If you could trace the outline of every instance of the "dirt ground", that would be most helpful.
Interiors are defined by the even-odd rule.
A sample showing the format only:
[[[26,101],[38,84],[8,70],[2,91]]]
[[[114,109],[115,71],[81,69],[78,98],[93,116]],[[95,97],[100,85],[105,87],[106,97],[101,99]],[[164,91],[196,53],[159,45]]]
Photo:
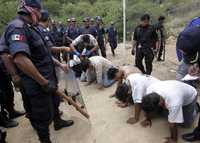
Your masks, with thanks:
[[[53,143],[162,143],[165,137],[169,136],[169,132],[166,119],[157,119],[153,120],[153,126],[150,128],[142,128],[139,123],[135,125],[130,125],[126,124],[126,120],[133,115],[133,107],[129,107],[124,109],[118,108],[115,103],[116,100],[108,97],[114,92],[116,85],[110,88],[99,91],[95,85],[90,86],[86,88],[81,82],[81,88],[84,99],[89,113],[91,117],[89,121],[82,116],[72,107],[65,103],[61,105],[61,109],[64,113],[63,119],[72,119],[75,121],[75,125],[69,128],[66,128],[56,132],[51,125],[51,136]],[[166,50],[166,61],[161,63],[154,61],[154,69],[153,76],[154,76],[163,80],[175,79],[175,73],[178,64],[176,60],[175,51],[175,42],[172,38],[168,42]],[[22,117],[16,120],[20,123],[18,127],[8,130],[8,137],[7,139],[8,143],[38,143],[37,137],[35,132],[30,125],[29,121],[26,118]],[[108,58],[117,65],[120,66],[126,64],[133,65],[133,58],[130,53],[131,49],[123,49],[122,45],[119,46],[116,57],[112,57],[109,47],[108,49]],[[21,95],[16,95],[16,101],[15,99],[17,109],[22,109]],[[186,132],[191,131],[191,129],[179,129],[179,135]],[[63,81],[61,83],[61,89],[64,86]],[[180,138],[178,143],[184,143]],[[143,118],[141,116],[141,121]]]

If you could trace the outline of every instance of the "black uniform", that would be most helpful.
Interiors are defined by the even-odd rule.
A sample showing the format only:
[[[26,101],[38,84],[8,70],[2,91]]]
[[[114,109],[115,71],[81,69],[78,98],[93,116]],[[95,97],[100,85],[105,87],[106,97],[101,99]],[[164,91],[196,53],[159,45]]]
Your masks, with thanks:
[[[53,39],[53,41],[52,41],[56,47],[60,47],[64,45],[64,27],[61,25],[53,25],[51,31],[51,36]],[[53,54],[53,55],[57,60],[61,61],[60,54],[61,53],[56,53],[58,54]]]
[[[117,47],[117,30],[113,25],[107,29],[108,39],[108,40],[110,44],[111,50],[113,55],[115,55],[115,50]]]
[[[22,53],[28,57],[32,62],[38,70],[42,76],[43,76],[57,86],[57,82],[54,64],[50,53],[48,49],[45,41],[40,33],[37,29],[26,23],[21,17],[17,17],[15,20],[8,24],[5,33],[6,44],[8,45],[10,54],[14,57],[19,53]],[[49,138],[49,126],[54,116],[53,96],[51,95],[54,93],[47,93],[43,91],[41,86],[35,81],[30,77],[18,69],[18,72],[22,80],[23,86],[30,102],[31,113],[29,118],[32,125],[36,130],[39,136],[40,140],[44,139]]]
[[[152,71],[152,64],[154,57],[153,50],[152,50],[155,45],[155,44],[158,40],[158,37],[155,29],[150,25],[145,27],[140,26],[136,27],[134,34],[134,39],[137,43],[136,52],[136,65],[140,70],[143,74],[145,74],[150,75]],[[143,61],[144,57],[145,59],[146,68],[145,69],[143,65]]]
[[[1,104],[3,108],[1,109],[5,109],[9,112],[7,113],[12,113],[14,110],[14,94],[13,87],[11,82],[11,78],[7,71],[6,72],[6,68],[4,66],[3,62],[0,57],[0,76],[1,74],[0,79],[0,93],[1,91],[0,99],[2,103]]]
[[[37,27],[40,32],[42,35],[42,37],[46,43],[46,45],[49,51],[51,51],[51,48],[54,46],[53,43],[50,33],[47,28],[43,27],[42,25],[38,25]],[[55,115],[54,119],[59,118],[59,111],[60,101],[60,97],[55,95],[53,95],[53,100],[55,108],[54,111],[55,109]]]
[[[198,63],[198,64],[200,68],[200,57],[198,56],[200,53],[200,39],[199,41],[200,35],[200,26],[196,26],[189,28],[183,31],[179,36],[177,42],[177,49],[180,50],[184,51],[184,61],[191,64]],[[199,117],[199,122],[197,127],[196,128],[193,132],[194,133],[184,135],[183,138],[187,141],[195,141],[200,140],[200,119]]]
[[[106,53],[105,44],[104,37],[105,33],[105,29],[104,28],[97,25],[95,27],[97,31],[97,39],[98,43],[101,53],[101,54],[105,59],[106,57]]]
[[[90,26],[88,27],[84,27],[80,28],[80,35],[86,34],[90,34],[96,38],[97,38],[98,35],[97,30],[95,27]]]
[[[165,47],[165,36],[164,31],[165,33],[165,27],[162,25],[164,24],[158,23],[155,25],[155,28],[159,36],[159,45],[160,45],[158,53],[158,58],[156,59],[161,60],[162,54],[163,56],[163,51]]]

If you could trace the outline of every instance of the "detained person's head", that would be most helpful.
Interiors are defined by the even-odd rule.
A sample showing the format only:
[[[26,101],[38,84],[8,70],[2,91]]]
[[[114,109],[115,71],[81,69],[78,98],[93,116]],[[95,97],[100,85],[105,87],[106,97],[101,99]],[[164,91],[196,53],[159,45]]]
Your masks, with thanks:
[[[91,67],[91,63],[89,59],[87,58],[83,58],[83,59],[81,63],[82,70],[85,72]]]
[[[147,27],[150,23],[150,15],[149,14],[145,14],[141,17],[140,21],[141,19],[141,26],[143,27]]]
[[[158,110],[160,103],[160,95],[159,95],[156,93],[153,93],[149,94],[143,97],[142,102],[142,108],[144,111],[144,112],[148,113],[152,113],[156,111],[157,110]]]
[[[121,75],[119,69],[118,69],[114,67],[113,67],[109,69],[107,73],[107,75],[109,80],[116,80],[116,81],[120,79],[121,79]]]
[[[88,45],[90,42],[90,36],[88,34],[84,34],[86,35],[83,35],[82,39],[84,44]]]
[[[119,86],[118,87],[115,93],[115,97],[120,101],[122,102],[126,102],[128,97],[130,96],[129,89],[128,85],[125,83],[124,83]]]

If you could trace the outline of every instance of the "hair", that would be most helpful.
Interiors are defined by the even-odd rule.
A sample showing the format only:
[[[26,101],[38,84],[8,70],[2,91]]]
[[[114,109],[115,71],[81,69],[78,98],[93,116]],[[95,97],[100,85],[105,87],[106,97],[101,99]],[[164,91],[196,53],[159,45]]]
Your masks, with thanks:
[[[126,83],[124,83],[119,86],[118,87],[115,93],[115,97],[120,101],[125,102],[127,102],[128,96],[129,87],[128,86]]]
[[[113,80],[116,76],[116,75],[119,71],[119,69],[113,67],[109,69],[107,73],[108,78],[109,80]]]
[[[81,65],[82,69],[85,73],[89,67],[90,63],[91,63],[89,59],[88,58],[84,58],[81,63]]]
[[[161,96],[156,93],[152,93],[150,94],[149,94],[143,97],[142,102],[142,109],[147,113],[151,113],[155,111],[159,108],[160,97]]]
[[[166,19],[165,16],[159,16],[158,21],[161,21]]]
[[[87,34],[83,35],[82,39],[83,37],[83,42],[88,43],[90,42],[90,36]]]
[[[149,22],[150,18],[150,15],[148,14],[144,14],[141,18],[140,20],[143,21],[148,20]]]

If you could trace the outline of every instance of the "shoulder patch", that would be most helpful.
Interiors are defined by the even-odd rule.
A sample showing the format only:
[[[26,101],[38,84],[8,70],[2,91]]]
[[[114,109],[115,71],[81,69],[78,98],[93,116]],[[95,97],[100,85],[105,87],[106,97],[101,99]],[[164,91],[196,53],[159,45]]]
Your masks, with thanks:
[[[11,40],[14,41],[24,41],[25,40],[25,36],[23,35],[18,34],[14,34],[11,36]]]

